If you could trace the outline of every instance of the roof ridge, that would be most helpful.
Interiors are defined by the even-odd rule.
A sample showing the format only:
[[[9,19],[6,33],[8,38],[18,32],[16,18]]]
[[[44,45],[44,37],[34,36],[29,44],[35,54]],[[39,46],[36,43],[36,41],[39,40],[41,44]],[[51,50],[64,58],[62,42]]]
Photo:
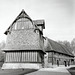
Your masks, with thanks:
[[[9,29],[18,19],[23,18],[27,18],[28,19],[33,23],[31,18],[29,16],[24,10],[23,8],[22,10],[18,16],[16,18],[10,25],[4,33],[5,34],[7,34],[7,32]]]
[[[20,18],[27,18],[31,20],[32,22],[32,20],[29,16],[24,10],[23,8],[22,11],[20,13],[16,18],[12,24],[17,20]]]

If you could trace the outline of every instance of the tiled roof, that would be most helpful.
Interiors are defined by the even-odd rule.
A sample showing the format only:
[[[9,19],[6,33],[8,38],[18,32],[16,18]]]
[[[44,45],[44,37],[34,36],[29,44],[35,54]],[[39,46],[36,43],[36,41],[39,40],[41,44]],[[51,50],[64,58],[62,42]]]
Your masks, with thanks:
[[[48,38],[46,38],[45,42],[48,42],[44,44],[46,44],[45,49],[45,51],[53,51],[61,53],[72,56],[74,56],[71,51],[70,48],[66,47],[65,45],[59,44],[59,43]]]
[[[4,49],[3,50],[7,51],[14,50],[12,51],[17,50],[42,50],[43,52],[43,45],[42,40],[39,38],[38,33],[37,35],[34,31],[34,29],[31,29],[27,30],[20,30],[12,31],[10,36],[9,34],[7,37],[6,45]]]

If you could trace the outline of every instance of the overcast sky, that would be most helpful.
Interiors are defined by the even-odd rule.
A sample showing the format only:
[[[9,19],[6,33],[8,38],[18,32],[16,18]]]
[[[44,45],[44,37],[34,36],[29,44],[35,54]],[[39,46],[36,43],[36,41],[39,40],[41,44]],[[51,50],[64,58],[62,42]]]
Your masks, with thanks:
[[[71,41],[74,37],[75,39],[75,0],[0,0],[0,42],[4,40],[5,40],[6,36],[3,34],[5,31],[10,25],[18,15],[21,11],[23,9],[25,10],[28,15],[33,19],[31,20],[44,19],[45,21],[45,25],[44,36],[45,36],[51,39],[56,41],[60,40],[62,41],[66,40]]]

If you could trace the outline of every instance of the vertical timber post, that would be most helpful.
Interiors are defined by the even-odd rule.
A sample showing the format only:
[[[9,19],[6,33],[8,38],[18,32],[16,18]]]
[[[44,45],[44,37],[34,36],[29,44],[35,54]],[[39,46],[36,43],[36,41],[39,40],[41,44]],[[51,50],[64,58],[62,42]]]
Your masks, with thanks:
[[[53,65],[53,51],[52,53],[52,67]]]

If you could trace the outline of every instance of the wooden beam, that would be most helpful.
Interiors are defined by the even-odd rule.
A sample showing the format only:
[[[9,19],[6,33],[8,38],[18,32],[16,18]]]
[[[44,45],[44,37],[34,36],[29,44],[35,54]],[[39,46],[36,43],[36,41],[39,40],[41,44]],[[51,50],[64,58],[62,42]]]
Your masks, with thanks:
[[[53,64],[53,51],[52,53],[52,66]]]

